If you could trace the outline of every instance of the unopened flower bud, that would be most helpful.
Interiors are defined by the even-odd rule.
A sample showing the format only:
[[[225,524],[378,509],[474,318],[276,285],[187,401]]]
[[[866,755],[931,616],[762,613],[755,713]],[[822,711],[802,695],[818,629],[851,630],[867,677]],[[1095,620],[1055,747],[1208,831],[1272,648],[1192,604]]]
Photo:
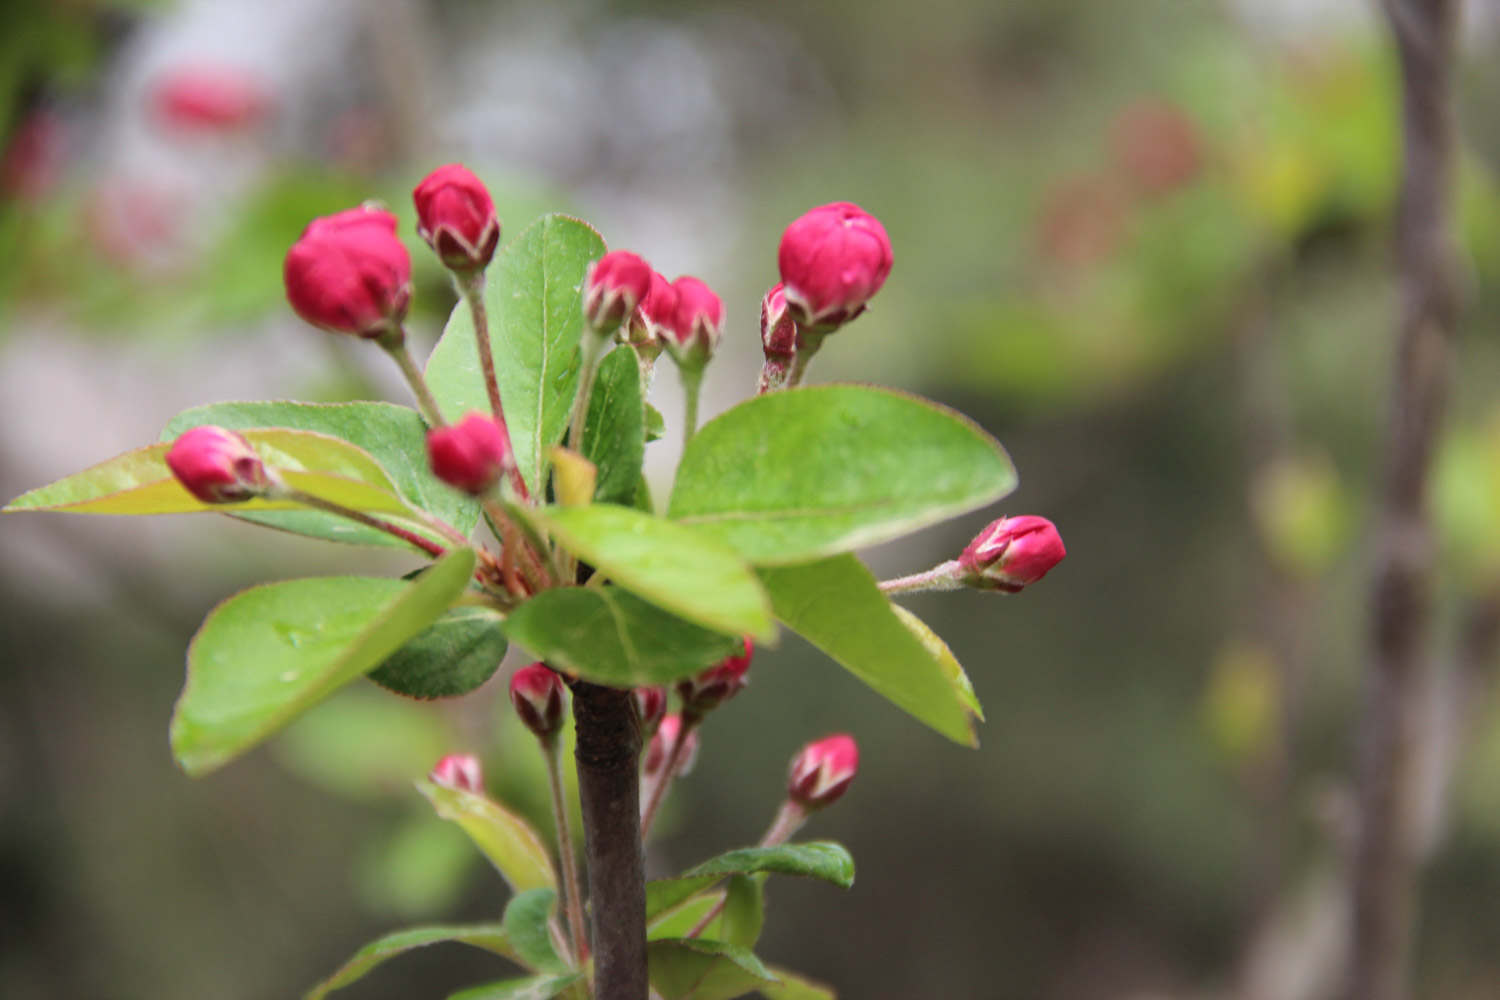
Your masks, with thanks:
[[[411,264],[406,249],[396,235],[396,217],[383,209],[362,206],[312,221],[289,251],[284,261],[284,278],[287,298],[299,317],[327,331],[377,339],[399,329],[411,297]]]
[[[543,663],[536,663],[516,671],[511,678],[509,692],[513,707],[524,725],[540,738],[549,739],[561,728],[564,705],[562,679]]]
[[[856,205],[844,201],[816,207],[793,222],[783,233],[779,248],[779,268],[788,308],[796,323],[804,327],[831,329],[847,322],[864,311],[866,304],[885,282],[893,263],[889,237],[880,222]]]
[[[700,717],[734,696],[745,686],[745,675],[753,658],[754,648],[751,639],[745,638],[742,652],[731,656],[693,678],[679,683],[678,692],[686,713]]]
[[[663,686],[635,688],[633,694],[642,733],[648,736],[654,734],[666,712],[667,702],[667,689]]]
[[[691,276],[682,276],[671,284],[676,294],[676,306],[665,342],[674,359],[681,365],[700,367],[711,358],[719,342],[723,321],[723,305],[718,295],[704,282]]]
[[[842,796],[854,779],[858,768],[858,746],[849,734],[836,734],[806,745],[793,760],[789,773],[788,796],[792,801],[809,811],[827,806]]]
[[[645,775],[655,777],[664,767],[667,759],[683,728],[682,715],[672,713],[662,719],[646,750],[643,763]],[[681,776],[689,773],[696,759],[699,743],[698,731],[695,727],[689,729],[683,738],[685,742],[679,754],[674,776]]]
[[[490,194],[479,178],[462,165],[454,163],[439,167],[422,180],[412,192],[418,218],[418,233],[435,251],[446,268],[461,273],[473,272],[488,266],[499,240],[501,229]]]
[[[169,71],[154,81],[151,87],[151,99],[157,116],[166,124],[176,129],[209,132],[225,132],[253,125],[267,114],[273,102],[269,91],[261,80],[248,70],[226,65],[184,65]]]
[[[476,756],[468,754],[450,754],[440,759],[429,774],[429,780],[438,785],[476,794],[484,794],[482,771],[480,763]]]
[[[188,430],[177,438],[166,456],[166,463],[180,484],[201,502],[213,504],[241,502],[263,494],[271,484],[266,469],[250,443],[240,434],[217,426],[207,425]]]
[[[764,296],[761,305],[761,333],[765,358],[789,363],[796,354],[797,326],[788,310],[783,283],[777,282]]]
[[[1067,554],[1061,538],[1052,522],[1040,516],[1025,515],[998,519],[986,527],[963,551],[958,560],[964,584],[971,587],[1015,593],[1044,577]]]
[[[584,283],[583,309],[586,323],[597,333],[607,334],[619,328],[649,294],[655,272],[641,257],[631,252],[621,250],[608,253],[590,265]]]
[[[428,435],[428,448],[431,467],[437,478],[456,488],[477,496],[489,492],[507,470],[514,466],[515,460],[506,428],[490,416],[473,411],[457,424],[432,430]]]

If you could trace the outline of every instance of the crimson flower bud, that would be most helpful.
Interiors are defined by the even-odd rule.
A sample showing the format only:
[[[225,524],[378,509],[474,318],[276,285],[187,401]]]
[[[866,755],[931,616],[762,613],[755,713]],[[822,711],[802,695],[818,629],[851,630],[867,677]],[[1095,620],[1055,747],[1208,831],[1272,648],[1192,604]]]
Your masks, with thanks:
[[[483,795],[484,791],[481,764],[476,756],[468,754],[449,754],[440,759],[429,774],[429,779],[437,785]]]
[[[1015,593],[1044,576],[1067,555],[1061,538],[1052,522],[1040,516],[1025,515],[998,519],[986,527],[962,552],[958,561],[963,574],[962,582],[971,587]]]
[[[793,760],[789,774],[788,797],[808,812],[827,806],[842,796],[854,779],[858,768],[858,746],[849,734],[836,734],[806,745]]]
[[[206,425],[188,430],[177,438],[166,456],[166,463],[180,484],[201,502],[214,504],[242,502],[265,493],[271,483],[265,467],[249,442],[240,434],[218,426]]]
[[[644,757],[644,771],[647,776],[656,776],[663,770],[666,760],[683,729],[683,719],[678,713],[664,716],[649,744]],[[696,727],[687,731],[683,748],[679,754],[674,776],[681,776],[689,773],[696,759],[699,745],[699,737]]]
[[[764,296],[761,305],[761,333],[765,357],[769,361],[789,363],[796,354],[797,326],[788,309],[783,283],[777,282]]]
[[[564,705],[563,696],[563,683],[560,677],[543,663],[539,662],[518,670],[511,677],[509,691],[513,706],[524,725],[540,738],[549,739],[561,728]]]
[[[700,717],[730,699],[746,686],[745,675],[753,658],[754,648],[751,640],[747,637],[743,642],[743,651],[724,660],[693,678],[679,683],[678,692],[683,704],[685,713]]]
[[[648,292],[641,299],[631,318],[627,335],[629,343],[646,359],[652,361],[660,354],[664,344],[673,339],[672,328],[675,317],[678,297],[676,289],[662,275],[653,271],[650,278]]]
[[[675,309],[668,328],[669,335],[665,340],[668,349],[679,364],[701,366],[711,358],[719,342],[723,320],[723,305],[718,295],[704,282],[691,276],[682,276],[671,284],[676,296]]]
[[[270,95],[260,80],[247,70],[222,65],[188,65],[168,72],[153,83],[151,97],[155,112],[166,123],[176,128],[218,132],[233,130],[253,124],[265,116],[273,103]]]
[[[411,297],[411,267],[409,255],[396,234],[397,218],[383,209],[363,206],[313,220],[289,251],[284,261],[284,282],[289,303],[304,320],[327,331],[377,339],[399,328]]]
[[[433,249],[446,267],[456,272],[467,273],[487,267],[494,253],[502,231],[490,194],[479,178],[462,165],[454,163],[439,167],[424,178],[412,192],[418,218],[418,233]]]
[[[633,694],[642,732],[649,735],[655,732],[665,714],[667,705],[667,689],[663,686],[634,688]]]
[[[477,496],[489,492],[499,480],[516,463],[505,425],[485,414],[473,411],[456,424],[431,430],[427,439],[431,467],[437,478],[456,488]]]
[[[590,265],[584,281],[583,309],[586,322],[595,331],[602,334],[614,331],[630,316],[650,292],[655,271],[641,257],[631,252],[621,250],[608,253]]]
[[[884,284],[893,263],[889,237],[880,222],[856,205],[846,202],[837,202],[814,208],[790,224],[783,234],[779,248],[779,267],[789,311],[798,326],[831,329],[847,322],[864,311],[867,302]]]

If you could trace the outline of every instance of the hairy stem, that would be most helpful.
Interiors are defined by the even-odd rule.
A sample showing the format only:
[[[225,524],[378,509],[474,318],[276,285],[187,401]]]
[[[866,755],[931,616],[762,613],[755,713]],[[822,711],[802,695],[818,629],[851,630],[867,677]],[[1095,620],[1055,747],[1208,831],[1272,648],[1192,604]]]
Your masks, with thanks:
[[[889,594],[929,591],[951,591],[963,589],[964,585],[959,578],[961,570],[958,560],[950,560],[926,571],[879,582],[878,586],[882,592]]]
[[[1372,652],[1361,732],[1358,835],[1352,882],[1352,927],[1344,995],[1351,1000],[1399,1000],[1409,994],[1411,940],[1417,912],[1416,886],[1420,857],[1420,766],[1426,733],[1424,703],[1433,670],[1428,652],[1434,549],[1427,499],[1430,467],[1445,408],[1451,365],[1451,343],[1459,311],[1451,216],[1455,147],[1452,70],[1460,0],[1385,0],[1402,72],[1403,176],[1395,241],[1401,306],[1387,447],[1387,461],[1371,595]]]
[[[784,383],[784,388],[793,388],[801,384],[808,366],[823,344],[826,334],[815,330],[802,329],[799,325],[797,349]]]
[[[581,364],[579,385],[570,418],[568,437],[568,447],[581,454],[586,420],[592,391],[600,363],[605,353],[605,348],[609,341],[608,336],[585,330],[581,343]]]
[[[694,369],[686,366],[679,369],[684,393],[683,444],[685,449],[697,430],[700,394],[705,365]]]
[[[283,485],[277,488],[277,493],[289,500],[302,505],[336,515],[389,534],[404,541],[430,556],[436,558],[441,556],[447,551],[445,547],[393,523],[324,499],[297,489]]]
[[[441,411],[410,351],[404,329],[399,328],[376,341],[394,360],[408,383],[416,399],[419,411],[430,427],[435,429],[445,426]]]
[[[573,684],[573,707],[577,734],[576,759],[585,832],[595,969],[595,1000],[646,1000],[648,992],[644,871],[639,816],[639,757],[641,736],[632,692],[578,681]]]
[[[554,736],[543,747],[551,796],[551,802],[564,884],[566,913],[574,954],[580,963],[587,959],[589,951],[587,934],[584,925],[584,913],[573,833],[565,800],[561,758],[561,741]]]
[[[692,731],[696,726],[699,720],[695,717],[684,715],[675,739],[669,748],[656,779],[651,785],[650,794],[641,816],[641,836],[643,840],[648,836],[660,807],[681,763],[681,759],[689,740]]]
[[[504,412],[495,367],[486,308],[484,303],[485,271],[481,268],[465,275],[455,275],[455,283],[471,314],[480,364],[491,411],[496,420],[504,427]]]

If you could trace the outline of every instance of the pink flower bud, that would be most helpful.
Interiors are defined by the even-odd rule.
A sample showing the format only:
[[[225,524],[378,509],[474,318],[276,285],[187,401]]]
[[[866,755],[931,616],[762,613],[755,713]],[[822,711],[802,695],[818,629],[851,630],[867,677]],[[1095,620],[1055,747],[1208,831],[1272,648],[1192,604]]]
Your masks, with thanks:
[[[849,734],[836,734],[806,745],[793,760],[790,770],[788,786],[788,797],[804,809],[810,811],[827,806],[842,796],[852,782],[858,770],[858,746]]]
[[[788,308],[796,323],[805,327],[834,328],[852,319],[864,310],[867,302],[883,285],[893,264],[890,241],[881,223],[856,205],[844,201],[816,207],[793,222],[783,233],[779,249],[779,267]]]
[[[661,351],[665,343],[673,339],[672,326],[675,319],[678,298],[676,288],[661,275],[653,271],[650,279],[648,292],[640,301],[631,318],[627,339],[646,359],[654,361]]]
[[[633,693],[642,732],[647,735],[654,734],[666,712],[667,702],[667,689],[663,686],[635,688]]]
[[[469,754],[450,754],[440,759],[429,774],[429,779],[437,785],[482,795],[484,791],[481,765],[477,757]]]
[[[511,677],[509,691],[513,706],[524,725],[540,738],[551,738],[561,728],[564,705],[562,679],[552,670],[540,662],[518,670]]]
[[[1062,540],[1053,523],[1043,517],[1026,515],[998,519],[986,527],[963,551],[958,561],[964,574],[963,582],[970,587],[1015,593],[1045,576],[1066,554]]]
[[[174,128],[207,132],[224,132],[251,125],[264,117],[271,107],[272,99],[265,85],[251,72],[236,67],[217,65],[188,65],[169,71],[154,82],[150,98],[156,113],[162,121]]]
[[[680,364],[700,366],[711,358],[719,342],[723,320],[723,306],[719,297],[705,282],[690,276],[682,276],[673,282],[672,287],[676,295],[675,310],[670,321],[665,342],[674,359]]]
[[[269,486],[269,478],[263,464],[248,441],[238,433],[217,426],[207,425],[188,430],[176,439],[166,457],[166,462],[173,474],[185,489],[202,502],[215,504],[241,502],[263,494]]]
[[[643,763],[645,775],[655,777],[664,768],[666,760],[683,729],[682,716],[672,713],[662,719],[646,750]],[[689,773],[696,759],[699,745],[699,737],[696,727],[687,731],[683,748],[679,754],[674,776],[681,776]]]
[[[761,332],[765,358],[785,363],[792,361],[796,352],[797,326],[788,309],[783,284],[778,282],[764,296],[761,305]]]
[[[428,450],[432,470],[439,479],[456,488],[477,496],[489,492],[504,473],[515,465],[511,443],[505,426],[486,414],[471,412],[457,424],[432,430],[428,435]]]
[[[678,692],[684,707],[684,712],[700,717],[736,695],[745,685],[745,675],[753,658],[754,648],[751,640],[747,637],[743,642],[743,652],[730,656],[692,679],[679,682]]]
[[[584,284],[583,308],[586,322],[595,332],[608,333],[616,330],[649,294],[655,273],[641,257],[628,251],[612,251],[590,265]]]
[[[500,238],[501,228],[491,197],[483,183],[468,168],[456,163],[439,167],[424,178],[412,192],[418,216],[418,233],[433,249],[447,268],[460,273],[483,269],[490,262]]]
[[[363,206],[314,220],[290,249],[284,262],[284,279],[288,300],[300,317],[321,329],[375,339],[399,328],[411,296],[411,261],[396,233],[397,220],[389,211]]]

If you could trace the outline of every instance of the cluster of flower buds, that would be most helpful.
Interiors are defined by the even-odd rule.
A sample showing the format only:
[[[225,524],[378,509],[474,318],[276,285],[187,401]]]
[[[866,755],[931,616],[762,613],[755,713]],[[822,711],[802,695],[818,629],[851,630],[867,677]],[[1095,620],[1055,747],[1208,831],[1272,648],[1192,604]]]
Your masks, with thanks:
[[[742,652],[729,656],[714,666],[692,678],[679,682],[677,690],[682,706],[682,714],[692,720],[698,720],[731,698],[744,688],[746,674],[753,658],[754,648],[751,639],[745,638]]]
[[[551,741],[561,729],[564,709],[564,685],[559,675],[543,663],[538,662],[516,671],[511,677],[509,691],[513,707],[524,725],[543,741]]]
[[[399,333],[412,293],[410,256],[396,234],[397,218],[386,210],[368,204],[313,220],[289,251],[284,263],[284,279],[288,300],[298,315],[308,322],[330,332],[351,334],[369,339],[381,339]]]
[[[836,734],[806,745],[794,758],[790,767],[787,792],[789,800],[808,812],[825,807],[840,798],[847,790],[857,773],[859,757],[857,743],[849,734]]]
[[[450,271],[463,275],[484,269],[490,262],[500,239],[501,227],[489,192],[477,176],[460,164],[454,163],[437,168],[421,181],[412,192],[418,219],[418,233]]]
[[[250,443],[242,435],[218,426],[206,425],[188,430],[176,439],[166,456],[166,462],[173,475],[188,492],[203,503],[218,504],[242,502],[265,494],[271,484],[270,476]]]
[[[957,562],[961,572],[961,582],[968,587],[1014,593],[1041,579],[1065,557],[1066,551],[1055,525],[1043,516],[1024,515],[998,518],[980,532],[962,552]]]
[[[881,222],[858,206],[847,202],[836,202],[814,208],[787,226],[779,245],[778,261],[787,307],[794,321],[803,329],[830,331],[862,314],[869,299],[882,287],[892,267],[892,252],[889,238]]]
[[[509,435],[504,425],[492,417],[478,412],[471,412],[456,424],[430,430],[427,440],[430,463],[435,476],[449,485],[476,496],[481,496],[490,492],[505,474],[515,467],[515,460]]]
[[[699,744],[699,736],[696,726],[686,726],[682,715],[674,713],[663,717],[649,743],[643,757],[644,774],[648,777],[659,781],[688,774],[696,760]],[[677,763],[671,775],[662,774],[665,764],[679,738],[683,739],[683,747],[678,753]]]
[[[477,757],[469,754],[449,754],[440,759],[429,774],[429,780],[438,785],[476,794],[484,794],[484,787],[481,766]]]

